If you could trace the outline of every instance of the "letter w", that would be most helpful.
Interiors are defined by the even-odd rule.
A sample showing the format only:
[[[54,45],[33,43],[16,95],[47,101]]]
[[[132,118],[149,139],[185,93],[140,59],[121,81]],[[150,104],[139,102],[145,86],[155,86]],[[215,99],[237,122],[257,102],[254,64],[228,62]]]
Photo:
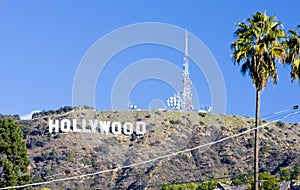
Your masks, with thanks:
[[[100,121],[100,130],[101,134],[105,134],[103,133],[108,134],[109,132],[109,130],[111,121]]]

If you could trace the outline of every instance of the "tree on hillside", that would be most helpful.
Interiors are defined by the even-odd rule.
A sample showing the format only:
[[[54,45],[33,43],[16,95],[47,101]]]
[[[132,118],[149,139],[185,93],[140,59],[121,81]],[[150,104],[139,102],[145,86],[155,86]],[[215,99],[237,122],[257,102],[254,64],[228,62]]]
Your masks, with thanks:
[[[21,130],[18,124],[11,118],[0,119],[0,172],[1,170],[0,179],[0,187],[4,187],[18,185],[22,185],[28,183],[31,177],[26,173],[28,169],[29,164],[28,160],[26,144],[23,140],[23,135]]]
[[[298,176],[300,176],[300,168],[298,164],[294,165],[294,166],[293,170],[291,174],[291,179],[296,180],[298,179]]]
[[[259,174],[259,181],[260,179],[262,183],[262,187],[259,189],[266,190],[280,190],[280,187],[278,182],[276,178],[272,176],[269,172],[264,172]]]
[[[298,25],[296,30],[289,30],[288,34],[287,45],[287,51],[286,62],[290,64],[291,64],[291,76],[292,80],[298,78],[300,83],[300,25]],[[298,30],[298,34],[297,32]]]
[[[234,34],[236,41],[233,42],[231,46],[233,59],[235,64],[241,65],[241,71],[244,76],[248,72],[256,89],[256,101],[255,124],[256,128],[259,126],[260,112],[260,96],[261,92],[266,86],[269,79],[275,84],[277,83],[277,73],[276,62],[283,62],[285,52],[283,43],[285,36],[281,23],[276,21],[276,16],[267,16],[265,13],[257,12],[252,17],[247,19],[245,23],[241,22],[237,23],[237,28]],[[259,149],[258,144],[258,129],[255,130],[254,162],[254,173],[255,189],[258,190],[258,153]]]
[[[201,183],[198,189],[203,190],[209,190],[215,188],[215,186],[219,183],[217,181],[213,180],[209,181],[205,181]]]
[[[279,172],[280,176],[280,180],[282,181],[286,181],[290,180],[290,178],[291,174],[289,169],[285,168],[280,168]]]

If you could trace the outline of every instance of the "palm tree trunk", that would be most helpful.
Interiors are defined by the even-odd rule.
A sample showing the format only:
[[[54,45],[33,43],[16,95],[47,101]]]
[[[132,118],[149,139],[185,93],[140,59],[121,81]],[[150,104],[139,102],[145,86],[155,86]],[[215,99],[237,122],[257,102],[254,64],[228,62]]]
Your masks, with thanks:
[[[260,92],[262,91],[257,89],[256,92],[256,109],[255,126],[255,138],[254,155],[254,184],[255,190],[258,190],[258,174],[259,170],[258,165],[258,154],[259,148],[258,135],[258,131],[257,127],[259,126],[260,122]]]

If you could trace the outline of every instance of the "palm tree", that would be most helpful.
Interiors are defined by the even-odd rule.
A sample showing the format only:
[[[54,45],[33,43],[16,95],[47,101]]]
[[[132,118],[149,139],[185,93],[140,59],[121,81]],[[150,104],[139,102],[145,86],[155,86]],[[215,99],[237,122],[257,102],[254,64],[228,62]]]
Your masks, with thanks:
[[[237,23],[237,28],[234,34],[236,41],[233,42],[231,46],[233,59],[235,64],[241,65],[241,71],[244,76],[248,72],[256,89],[256,101],[255,124],[255,136],[254,159],[254,175],[255,189],[258,190],[258,152],[259,148],[258,137],[258,130],[260,115],[260,96],[261,92],[266,86],[269,79],[273,82],[274,86],[276,84],[278,79],[277,72],[276,63],[283,61],[285,52],[284,49],[284,42],[285,34],[282,28],[282,24],[276,21],[276,16],[268,16],[264,13],[258,12],[251,16],[253,17],[247,19],[245,23],[241,22]]]
[[[297,30],[289,30],[288,34],[288,38],[286,43],[287,47],[287,51],[286,62],[291,64],[292,69],[291,70],[291,76],[292,80],[298,78],[300,83],[300,25],[297,26],[298,31],[298,35],[297,32]]]

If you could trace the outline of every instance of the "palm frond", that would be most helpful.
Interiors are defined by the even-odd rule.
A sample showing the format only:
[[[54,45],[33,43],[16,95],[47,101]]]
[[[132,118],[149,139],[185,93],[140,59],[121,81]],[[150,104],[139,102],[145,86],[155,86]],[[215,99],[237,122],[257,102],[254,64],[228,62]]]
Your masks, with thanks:
[[[294,79],[298,78],[300,83],[300,60],[299,58],[297,59],[293,62],[292,67],[291,74],[292,80],[296,80]]]
[[[234,34],[236,41],[231,44],[231,48],[234,62],[241,66],[241,72],[244,76],[247,73],[249,73],[257,90],[264,89],[269,79],[276,85],[278,78],[277,74],[276,61],[281,61],[285,60],[286,54],[284,47],[288,47],[285,42],[285,33],[281,22],[277,22],[275,16],[268,16],[264,13],[258,12],[253,14],[251,18],[246,19],[246,23],[236,23],[237,28]]]
[[[300,70],[299,66],[300,62],[300,32],[298,33],[297,34],[297,29],[300,29],[300,25],[298,25],[295,30],[289,30],[288,33],[288,39],[286,43],[287,48],[286,53],[287,54],[285,60],[286,63],[291,64],[291,76],[292,80],[295,80],[297,77],[299,80],[300,83]]]
[[[297,34],[296,30],[290,30],[287,32],[291,35],[297,35]]]
[[[244,76],[250,69],[250,61],[248,60],[242,65],[241,70],[241,72]]]

